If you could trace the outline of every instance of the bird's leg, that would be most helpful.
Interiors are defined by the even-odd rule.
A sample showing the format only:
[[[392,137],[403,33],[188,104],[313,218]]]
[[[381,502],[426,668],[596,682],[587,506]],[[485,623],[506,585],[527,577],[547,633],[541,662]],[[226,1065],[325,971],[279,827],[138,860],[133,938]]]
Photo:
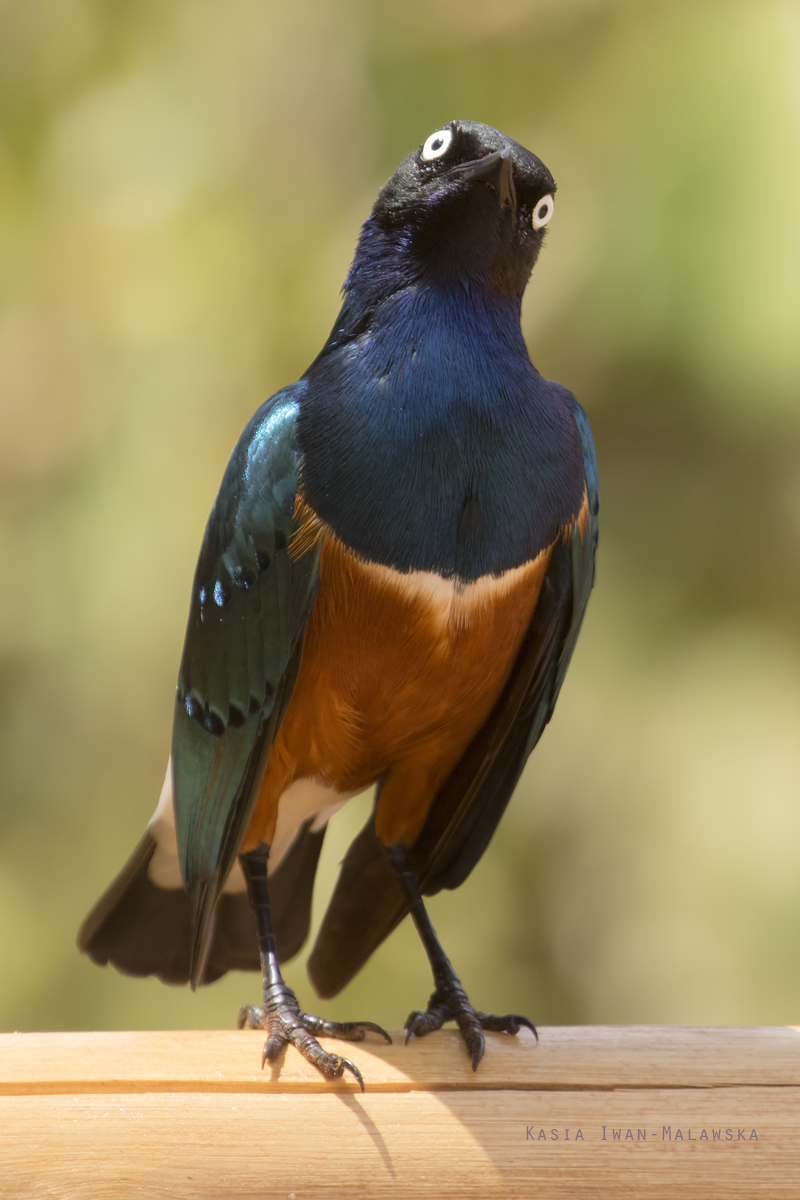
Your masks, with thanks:
[[[293,1044],[304,1057],[329,1078],[339,1078],[345,1070],[352,1073],[363,1091],[365,1087],[360,1072],[351,1060],[325,1051],[313,1035],[331,1036],[352,1041],[362,1041],[367,1031],[377,1032],[391,1044],[391,1038],[381,1027],[371,1022],[331,1022],[301,1011],[294,992],[285,984],[280,971],[269,902],[267,878],[268,846],[262,842],[255,850],[239,856],[257,928],[263,979],[263,1006],[246,1005],[239,1011],[238,1028],[266,1029],[268,1036],[263,1050],[262,1065],[276,1058],[287,1044]]]
[[[413,1036],[422,1036],[441,1027],[445,1021],[456,1020],[471,1057],[473,1070],[477,1069],[485,1049],[484,1030],[516,1034],[522,1026],[527,1027],[538,1038],[534,1024],[526,1017],[515,1014],[501,1016],[480,1012],[473,1008],[451,963],[440,943],[424,904],[413,872],[409,864],[407,850],[400,842],[389,849],[390,858],[400,879],[408,900],[412,917],[425,949],[432,969],[435,987],[425,1012],[413,1011],[406,1022],[407,1042]]]

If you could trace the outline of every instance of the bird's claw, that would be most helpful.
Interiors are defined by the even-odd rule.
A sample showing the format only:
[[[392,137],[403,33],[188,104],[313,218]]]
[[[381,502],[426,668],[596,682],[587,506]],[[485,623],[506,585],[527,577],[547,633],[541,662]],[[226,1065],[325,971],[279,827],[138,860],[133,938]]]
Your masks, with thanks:
[[[363,1093],[364,1083],[360,1071],[351,1060],[324,1050],[316,1039],[315,1034],[340,1038],[351,1041],[362,1041],[368,1032],[378,1033],[391,1045],[391,1037],[378,1025],[371,1022],[333,1022],[302,1012],[296,999],[290,989],[283,987],[280,998],[264,1006],[245,1005],[240,1011],[237,1022],[238,1028],[263,1029],[268,1033],[262,1056],[262,1067],[281,1053],[285,1046],[291,1044],[328,1079],[340,1078],[346,1070],[353,1074]]]
[[[529,1018],[519,1014],[507,1014],[502,1016],[478,1012],[477,1015],[484,1030],[507,1033],[515,1036],[521,1027],[529,1029],[538,1043],[538,1033],[534,1024]]]
[[[355,1042],[363,1041],[367,1032],[373,1032],[383,1037],[388,1044],[392,1044],[391,1036],[378,1024],[371,1022],[332,1022],[309,1014],[301,1013],[301,1017],[305,1027],[309,1032],[317,1035],[330,1036]]]
[[[477,1070],[485,1049],[484,1030],[516,1035],[522,1026],[531,1030],[538,1042],[538,1036],[535,1026],[528,1018],[518,1014],[499,1015],[482,1013],[473,1008],[459,983],[446,987],[440,987],[432,994],[426,1012],[414,1010],[406,1021],[406,1043],[413,1037],[420,1037],[440,1028],[448,1020],[456,1021],[471,1058],[473,1071]]]

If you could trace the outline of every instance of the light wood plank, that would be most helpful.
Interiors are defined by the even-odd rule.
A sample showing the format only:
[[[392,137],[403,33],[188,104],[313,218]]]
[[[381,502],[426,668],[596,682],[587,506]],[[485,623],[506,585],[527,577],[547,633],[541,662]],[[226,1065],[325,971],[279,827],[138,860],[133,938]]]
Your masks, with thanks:
[[[517,1038],[487,1034],[487,1051],[477,1073],[473,1073],[458,1033],[446,1030],[405,1046],[401,1032],[390,1047],[372,1039],[357,1046],[323,1038],[329,1047],[351,1057],[363,1073],[369,1093],[451,1089],[646,1088],[659,1087],[800,1086],[800,1027],[737,1029],[670,1027],[544,1027],[537,1046],[525,1030]],[[25,1033],[0,1035],[0,1094],[174,1091],[215,1092],[299,1092],[358,1091],[354,1082],[346,1079],[330,1083],[291,1049],[277,1065],[260,1070],[263,1035],[253,1031],[91,1033]]]
[[[776,1200],[800,1195],[800,1089],[755,1087],[592,1091],[494,1092],[468,1091],[375,1093],[360,1097],[331,1092],[308,1095],[191,1093],[0,1097],[0,1184],[14,1200],[126,1200],[219,1200],[223,1197],[337,1198],[434,1197],[542,1197],[548,1200],[676,1200]],[[559,1130],[559,1140],[538,1140],[538,1130]],[[635,1140],[639,1128],[647,1129],[646,1141],[623,1140],[629,1127]],[[609,1138],[613,1128],[621,1130],[621,1141]],[[661,1137],[666,1123],[673,1138]]]

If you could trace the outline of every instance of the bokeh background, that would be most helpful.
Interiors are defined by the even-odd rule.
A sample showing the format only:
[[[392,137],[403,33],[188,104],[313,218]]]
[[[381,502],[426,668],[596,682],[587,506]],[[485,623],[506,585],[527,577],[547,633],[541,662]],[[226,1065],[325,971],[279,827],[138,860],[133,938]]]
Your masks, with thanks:
[[[592,418],[601,470],[601,543],[597,587],[558,710],[485,857],[464,887],[430,902],[434,921],[476,1004],[491,1011],[524,1011],[541,1022],[783,1023],[800,1021],[800,6],[789,0],[419,0],[394,4],[353,0],[0,0],[0,1026],[7,1029],[232,1026],[240,1003],[258,998],[257,977],[234,975],[196,994],[94,968],[73,946],[78,923],[137,841],[159,795],[168,751],[173,693],[196,551],[228,455],[247,417],[267,395],[301,374],[328,335],[361,220],[398,160],[447,119],[465,116],[494,124],[538,152],[559,182],[555,218],[524,304],[524,327],[535,363],[576,392]],[[425,956],[406,924],[335,1002],[313,1003],[300,958],[287,973],[312,1011],[398,1026],[431,990]],[[317,891],[316,922],[349,838],[364,819],[366,797],[333,821]]]

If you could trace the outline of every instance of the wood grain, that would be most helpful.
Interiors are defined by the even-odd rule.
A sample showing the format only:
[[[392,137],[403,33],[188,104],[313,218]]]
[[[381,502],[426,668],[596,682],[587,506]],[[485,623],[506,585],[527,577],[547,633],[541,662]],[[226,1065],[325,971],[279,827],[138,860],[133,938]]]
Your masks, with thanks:
[[[540,1044],[490,1034],[484,1061],[474,1076],[456,1035],[445,1031],[408,1046],[360,1045],[349,1051],[368,1082],[363,1097],[348,1083],[329,1084],[291,1051],[274,1071],[259,1071],[261,1036],[247,1031],[0,1035],[0,1194],[13,1197],[108,1198],[337,1197],[575,1197],[699,1198],[800,1197],[800,1029],[726,1029],[573,1027],[541,1029]]]

